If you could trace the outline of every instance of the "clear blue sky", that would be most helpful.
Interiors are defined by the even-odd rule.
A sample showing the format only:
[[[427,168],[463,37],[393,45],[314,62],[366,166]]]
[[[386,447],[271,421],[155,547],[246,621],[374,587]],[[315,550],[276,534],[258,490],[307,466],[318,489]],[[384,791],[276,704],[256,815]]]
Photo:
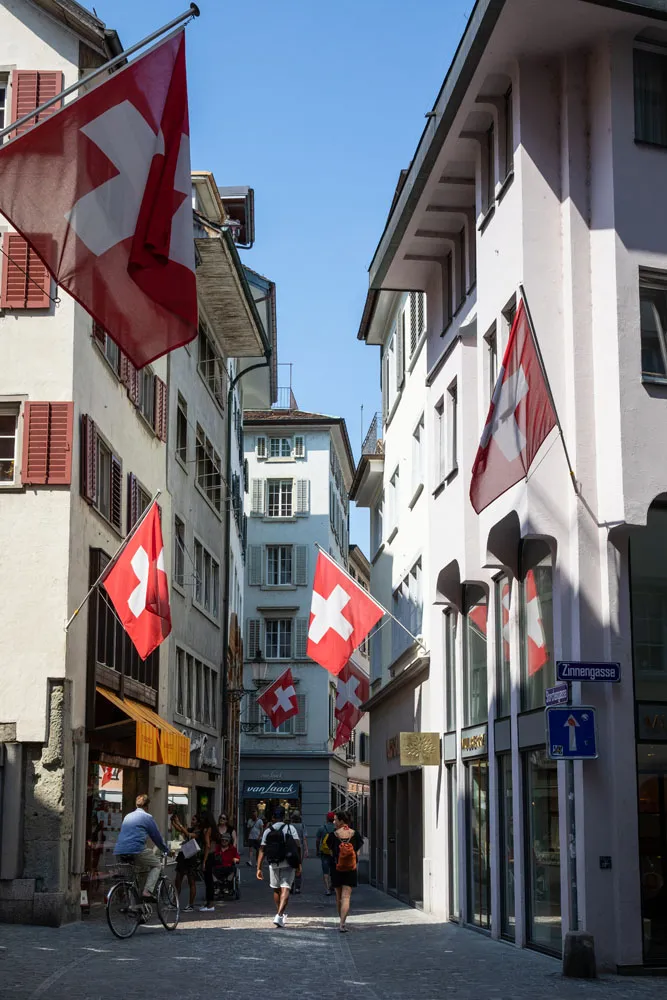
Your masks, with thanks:
[[[278,362],[293,362],[293,387],[300,408],[345,416],[356,459],[360,444],[360,406],[364,405],[364,431],[380,402],[378,349],[364,346],[355,340],[368,286],[367,269],[382,231],[401,167],[407,167],[468,18],[474,0],[337,0],[329,5],[307,0],[201,0],[202,15],[187,27],[187,46],[192,168],[211,170],[220,185],[244,184],[255,188],[256,244],[242,255],[246,264],[277,282]],[[98,16],[117,31],[126,47],[185,10],[190,0],[93,0]],[[350,538],[368,550],[367,517],[352,509]],[[287,369],[280,368],[278,381],[287,385]]]

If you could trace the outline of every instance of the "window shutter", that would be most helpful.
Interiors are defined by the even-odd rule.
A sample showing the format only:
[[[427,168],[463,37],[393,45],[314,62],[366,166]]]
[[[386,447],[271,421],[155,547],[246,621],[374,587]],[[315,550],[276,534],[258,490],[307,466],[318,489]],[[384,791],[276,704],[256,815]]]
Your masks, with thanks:
[[[417,337],[421,336],[425,328],[426,295],[422,292],[417,293]]]
[[[305,436],[299,435],[294,437],[294,454],[295,458],[305,458]]]
[[[402,311],[398,318],[396,336],[396,385],[397,389],[401,389],[405,380],[405,315]]]
[[[94,421],[88,415],[83,415],[81,423],[82,461],[81,484],[81,491],[84,498],[91,504],[95,503],[97,498],[97,433]]]
[[[46,484],[47,480],[49,425],[49,402],[25,402],[24,409],[23,456],[21,477],[22,483],[26,485],[37,484]]]
[[[138,516],[138,483],[135,475],[131,471],[128,475],[128,503],[127,514],[128,518],[127,531],[130,532],[137,520]]]
[[[243,465],[243,476],[244,492],[247,493],[249,492],[249,482],[250,484],[249,475],[249,469],[248,460],[244,458]]]
[[[258,545],[249,545],[248,578],[248,584],[252,586],[258,586],[262,584],[262,567],[263,547]]]
[[[295,623],[295,652],[294,654],[296,659],[305,659],[307,656],[307,646],[309,618],[296,618]]]
[[[256,618],[247,618],[247,646],[246,653],[247,659],[253,660],[258,650],[263,657],[264,653],[263,632],[263,624],[262,619]]]
[[[416,349],[418,339],[417,318],[417,293],[411,291],[410,296],[410,355],[412,356]]]
[[[122,533],[122,465],[119,459],[113,454],[111,460],[111,499],[110,508],[111,522],[118,532]]]
[[[308,574],[308,545],[297,545],[295,548],[295,584],[298,586],[306,586],[308,582],[307,576]]]
[[[0,307],[7,309],[42,309],[49,308],[50,276],[45,266],[35,251],[20,235],[13,233],[6,233],[3,238],[2,269],[2,282],[0,292]]]
[[[33,71],[17,70],[12,73],[11,82],[12,94],[11,121],[14,121],[37,108],[41,104],[55,96],[64,89],[62,71]],[[11,138],[24,133],[59,110],[63,101],[59,101],[9,134]]]
[[[267,454],[266,445],[266,436],[258,436],[256,439],[256,456],[258,459],[262,459],[266,458]]]
[[[296,515],[304,515],[309,513],[309,480],[297,480],[296,484],[297,488],[296,511]]]
[[[306,694],[297,694],[298,715],[293,716],[293,731],[294,735],[306,735],[307,731],[306,700]]]
[[[265,497],[265,481],[262,479],[252,479],[251,514],[260,516],[264,515]]]
[[[389,356],[388,352],[383,359],[381,370],[382,409],[383,419],[385,422],[388,414],[389,386]]]
[[[137,406],[139,395],[139,383],[137,370],[127,355],[121,352],[120,363],[120,379],[122,383],[126,388],[130,399],[133,404]]]
[[[154,381],[155,400],[154,407],[154,428],[157,435],[161,441],[166,441],[167,435],[168,401],[167,386],[159,377],[155,376]]]
[[[47,484],[52,485],[71,485],[73,425],[73,402],[53,402],[49,404],[50,410],[47,475]]]
[[[256,697],[251,697],[248,702],[247,713],[247,722],[254,725],[258,725],[263,722],[265,717],[262,709],[258,702]],[[262,692],[258,692],[259,695]]]

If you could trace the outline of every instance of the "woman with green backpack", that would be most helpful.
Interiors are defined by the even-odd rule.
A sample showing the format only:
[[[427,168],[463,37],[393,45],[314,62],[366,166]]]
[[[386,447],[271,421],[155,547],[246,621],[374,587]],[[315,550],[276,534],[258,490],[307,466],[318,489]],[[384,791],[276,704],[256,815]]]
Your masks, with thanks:
[[[340,921],[339,931],[344,934],[347,930],[346,921],[350,907],[352,889],[358,885],[357,869],[358,865],[358,853],[363,843],[363,837],[349,826],[350,818],[349,814],[342,809],[335,812],[334,823],[335,831],[328,839],[332,849],[331,883],[336,893],[337,908]]]

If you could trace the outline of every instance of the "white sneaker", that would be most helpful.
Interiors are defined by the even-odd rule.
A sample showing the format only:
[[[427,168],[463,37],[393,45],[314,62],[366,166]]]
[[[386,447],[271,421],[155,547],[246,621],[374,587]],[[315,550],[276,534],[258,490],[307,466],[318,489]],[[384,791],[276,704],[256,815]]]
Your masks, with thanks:
[[[285,920],[284,916],[280,914],[276,914],[273,921],[276,926],[281,927],[285,927]]]
[[[200,913],[201,912],[214,912],[215,910],[215,906],[207,907],[208,906],[203,906],[199,908]]]

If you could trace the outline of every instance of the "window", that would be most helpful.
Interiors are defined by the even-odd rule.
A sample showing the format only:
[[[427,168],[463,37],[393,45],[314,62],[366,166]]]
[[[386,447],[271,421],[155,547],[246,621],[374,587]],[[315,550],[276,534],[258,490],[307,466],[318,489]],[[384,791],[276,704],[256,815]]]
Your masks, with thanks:
[[[81,487],[84,498],[108,520],[120,534],[122,524],[122,465],[120,460],[101,436],[94,422],[85,414],[82,418],[82,464]]]
[[[292,585],[292,546],[287,546],[267,546],[267,585],[272,586]]]
[[[132,529],[141,516],[148,507],[151,501],[151,496],[141,485],[134,474],[130,473],[128,476],[128,506],[127,510],[128,532]]]
[[[370,755],[369,734],[364,732],[359,732],[359,764],[366,765],[370,764]]]
[[[178,459],[185,465],[187,465],[187,423],[187,403],[179,392],[178,396],[176,430],[176,454]]]
[[[435,447],[434,451],[435,465],[435,486],[436,488],[442,484],[446,477],[446,446],[445,427],[444,404],[444,396],[436,405],[434,411]]]
[[[418,489],[423,488],[424,478],[424,416],[423,413],[413,433],[412,456],[412,494],[414,496]]]
[[[516,297],[514,294],[502,312],[503,319],[505,328],[503,342],[507,344],[516,313],[517,308]]]
[[[504,96],[504,161],[503,180],[509,176],[513,169],[514,138],[513,133],[513,102],[512,87],[510,86]]]
[[[0,484],[9,485],[16,482],[17,437],[17,428],[18,406],[13,404],[2,404],[0,408]]]
[[[248,699],[246,714],[247,721],[254,724],[263,724],[263,734],[267,736],[286,736],[305,735],[307,731],[307,721],[306,696],[302,694],[297,694],[298,713],[281,724],[278,728],[274,728],[269,719],[263,712],[256,699]]]
[[[177,647],[176,651],[177,667],[177,680],[176,711],[177,714],[184,715],[185,711],[186,679],[186,672],[185,653],[181,648]]]
[[[328,719],[329,739],[334,739],[336,728],[336,719],[335,715],[336,701],[336,685],[329,683]]]
[[[221,409],[224,409],[226,382],[226,372],[223,359],[217,353],[213,344],[203,324],[200,323],[198,345],[198,368],[201,376]]]
[[[532,750],[524,755],[524,813],[526,817],[526,867],[527,934],[529,942],[552,952],[560,953],[562,944],[560,866],[561,853],[559,833],[559,814],[557,762],[547,758],[544,750]]]
[[[186,718],[201,725],[215,728],[217,723],[217,674],[216,670],[177,647],[176,651],[177,663],[177,679],[176,712]]]
[[[521,546],[521,563],[522,581],[521,588],[520,627],[522,639],[522,709],[527,710],[544,707],[545,689],[552,685],[554,676],[553,643],[553,576],[551,552],[547,543],[542,541],[526,541]]]
[[[293,619],[287,618],[283,619],[267,619],[265,626],[265,655],[267,659],[287,659],[292,657]]]
[[[0,308],[17,310],[34,309],[49,309],[50,303],[51,276],[34,248],[29,245],[19,234],[7,232],[0,237],[2,241],[2,249],[0,269]],[[45,238],[33,235],[33,242],[38,248]]]
[[[185,582],[185,523],[179,518],[175,516],[174,523],[174,583],[183,587]]]
[[[222,482],[220,457],[200,425],[197,425],[196,436],[196,452],[197,484],[217,512],[221,511]]]
[[[511,591],[511,584],[508,576],[501,576],[494,582],[496,679],[496,718],[510,716],[511,706],[511,676],[509,626]]]
[[[409,321],[410,325],[409,334],[409,349],[410,359],[414,355],[420,340],[421,336],[425,329],[426,325],[426,295],[422,292],[411,292],[409,295]]]
[[[645,49],[635,48],[634,53],[634,93],[635,115],[635,140],[663,147],[667,147],[667,55]]]
[[[8,124],[7,113],[7,77],[4,75],[0,75],[0,131]],[[0,144],[4,141],[0,139]]]
[[[514,857],[514,824],[512,762],[511,754],[501,754],[497,759],[500,841],[501,901],[501,934],[511,940],[515,940],[515,924]]]
[[[154,427],[155,407],[155,376],[148,366],[139,370],[138,375],[139,380],[138,385],[138,408],[151,427]]]
[[[305,458],[306,451],[305,450],[305,437],[302,435],[297,435],[294,439],[294,457],[299,459]]]
[[[484,213],[488,212],[493,205],[495,200],[495,127],[492,123],[486,134],[485,146],[484,150],[485,156],[483,186],[483,200],[482,209]]]
[[[292,442],[291,438],[285,437],[273,437],[269,439],[269,458],[290,458],[292,455]]]
[[[649,378],[667,379],[667,273],[663,274],[655,272],[640,271],[640,313],[641,335],[641,354],[642,376]]]
[[[390,542],[398,529],[399,491],[399,468],[397,467],[390,479],[388,496],[387,497],[387,541]]]
[[[116,375],[120,376],[120,350],[117,345],[97,322],[93,320],[92,331],[92,336],[102,352],[105,358]]]
[[[105,518],[110,519],[111,515],[111,494],[112,490],[111,481],[111,470],[112,454],[110,450],[103,441],[99,440],[97,452],[97,476],[98,486],[97,509]]]
[[[485,723],[488,718],[487,687],[487,598],[483,589],[474,585],[466,585],[464,589],[465,613],[464,657],[464,725],[468,726]]]
[[[384,491],[376,503],[372,511],[371,521],[372,539],[372,555],[374,556],[382,544],[383,538],[384,497]]]
[[[447,444],[446,467],[446,475],[449,476],[458,469],[457,443],[458,433],[458,404],[457,383],[455,380],[449,387],[447,391]]]
[[[220,574],[219,563],[205,547],[196,538],[194,543],[195,569],[194,592],[194,603],[217,619],[219,612],[219,592]]]
[[[422,566],[420,557],[393,593],[393,606],[392,611],[395,620],[392,621],[392,660],[396,659],[411,646],[413,641],[411,635],[417,636],[421,633],[423,605],[421,576],[422,572]]]
[[[496,383],[498,376],[498,353],[497,332],[495,322],[484,338],[486,346],[486,382],[488,395],[486,402],[490,405]]]
[[[456,764],[448,764],[446,768],[447,776],[447,807],[448,865],[448,888],[449,920],[459,920],[459,843],[458,828],[459,814]]]
[[[445,633],[444,640],[445,666],[445,696],[446,708],[445,712],[446,724],[446,730],[450,732],[456,730],[456,642],[457,616],[455,612],[450,610],[444,613],[444,629]]]
[[[268,480],[267,493],[267,513],[268,517],[291,517],[293,513],[293,480]]]

